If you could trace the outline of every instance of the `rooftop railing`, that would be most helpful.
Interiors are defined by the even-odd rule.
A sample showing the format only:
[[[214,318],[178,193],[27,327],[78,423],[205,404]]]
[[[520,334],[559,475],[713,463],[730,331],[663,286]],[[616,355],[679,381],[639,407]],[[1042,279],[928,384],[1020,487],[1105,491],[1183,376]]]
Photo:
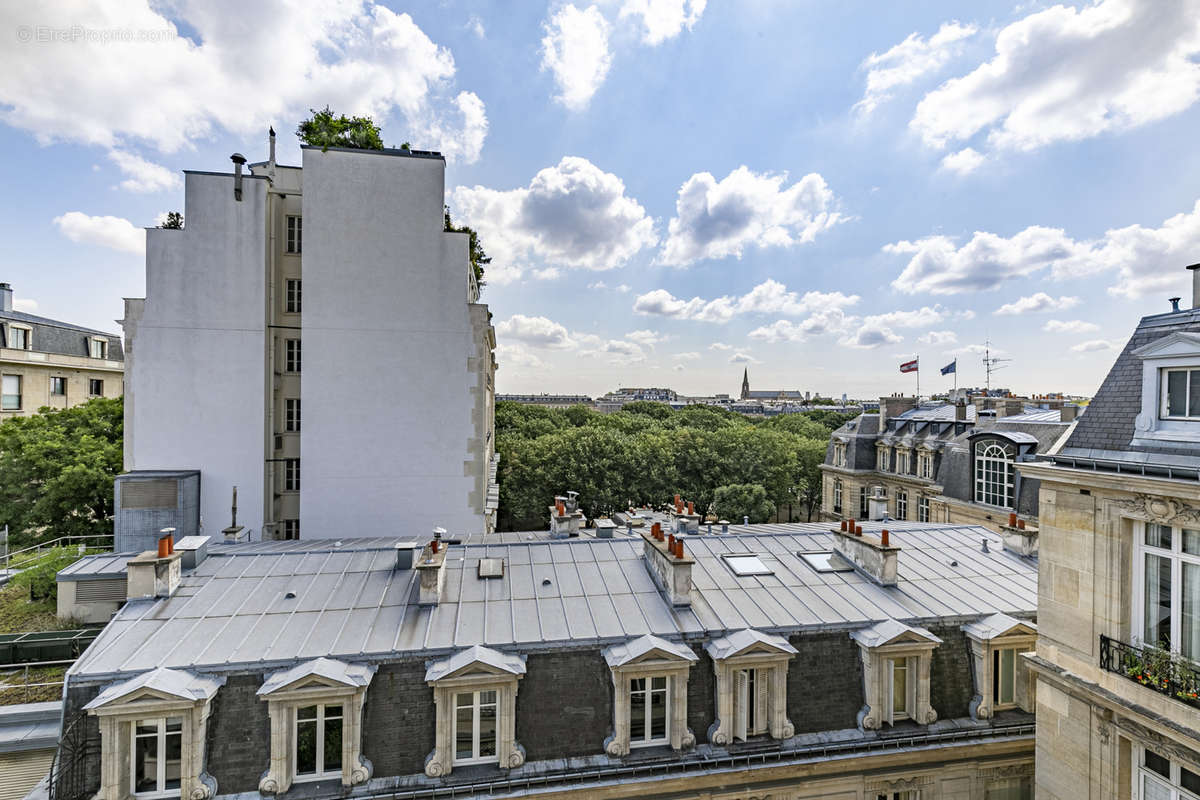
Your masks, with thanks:
[[[1114,640],[1102,634],[1101,639],[1100,667],[1104,670],[1121,675],[1158,693],[1170,696],[1193,707],[1200,708],[1200,666],[1178,655],[1156,647],[1133,645]]]

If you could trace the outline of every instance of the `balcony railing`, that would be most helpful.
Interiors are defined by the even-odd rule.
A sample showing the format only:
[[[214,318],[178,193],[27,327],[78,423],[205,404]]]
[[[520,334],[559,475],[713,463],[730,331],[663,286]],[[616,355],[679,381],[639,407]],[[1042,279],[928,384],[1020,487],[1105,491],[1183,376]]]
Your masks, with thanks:
[[[1152,690],[1175,698],[1193,707],[1200,708],[1200,666],[1186,659],[1159,648],[1127,644],[1101,635],[1100,665],[1102,669],[1121,675]]]

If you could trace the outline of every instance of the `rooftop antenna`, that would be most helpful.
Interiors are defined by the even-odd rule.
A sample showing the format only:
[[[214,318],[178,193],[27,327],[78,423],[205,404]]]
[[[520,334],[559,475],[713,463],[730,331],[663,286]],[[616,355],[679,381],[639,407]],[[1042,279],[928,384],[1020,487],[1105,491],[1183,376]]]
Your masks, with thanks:
[[[990,356],[990,341],[985,341],[985,354],[983,361],[985,367],[986,379],[986,390],[990,395],[990,380],[992,372],[1001,369],[1006,368],[1007,364],[1002,363],[1012,361],[1012,359],[995,357]]]

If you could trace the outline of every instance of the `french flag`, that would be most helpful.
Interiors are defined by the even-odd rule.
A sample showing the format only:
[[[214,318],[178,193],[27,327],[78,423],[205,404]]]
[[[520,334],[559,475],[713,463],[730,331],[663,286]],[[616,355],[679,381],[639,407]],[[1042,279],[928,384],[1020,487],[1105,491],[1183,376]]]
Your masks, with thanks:
[[[908,373],[918,371],[919,358],[910,361],[901,363],[900,368],[900,373]]]

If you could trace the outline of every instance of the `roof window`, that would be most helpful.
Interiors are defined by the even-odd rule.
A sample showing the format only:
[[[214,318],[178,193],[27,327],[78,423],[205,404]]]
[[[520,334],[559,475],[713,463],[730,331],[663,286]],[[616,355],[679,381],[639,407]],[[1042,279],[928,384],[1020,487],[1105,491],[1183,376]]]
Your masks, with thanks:
[[[849,572],[854,570],[853,566],[839,555],[831,551],[813,552],[805,552],[801,551],[796,554],[818,573]]]
[[[477,573],[478,578],[483,579],[502,578],[504,574],[504,561],[500,558],[481,558],[478,564]]]
[[[737,555],[727,555],[723,557],[727,565],[735,575],[742,577],[760,575],[771,575],[774,571],[763,563],[759,556],[754,554],[741,554]]]

